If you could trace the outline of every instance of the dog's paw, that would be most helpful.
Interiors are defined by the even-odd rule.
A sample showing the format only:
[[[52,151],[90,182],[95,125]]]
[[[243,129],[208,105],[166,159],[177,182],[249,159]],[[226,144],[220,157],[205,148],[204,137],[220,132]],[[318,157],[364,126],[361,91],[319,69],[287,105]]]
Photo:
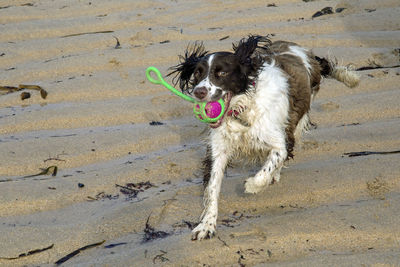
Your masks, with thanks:
[[[192,230],[192,240],[201,240],[209,238],[211,238],[215,235],[216,229],[215,231],[216,224],[214,223],[204,222],[200,222],[199,225]]]
[[[254,177],[250,177],[252,178],[248,178],[245,183],[245,193],[254,194],[256,194],[262,191],[266,188],[267,184],[262,184],[256,183],[256,181]]]

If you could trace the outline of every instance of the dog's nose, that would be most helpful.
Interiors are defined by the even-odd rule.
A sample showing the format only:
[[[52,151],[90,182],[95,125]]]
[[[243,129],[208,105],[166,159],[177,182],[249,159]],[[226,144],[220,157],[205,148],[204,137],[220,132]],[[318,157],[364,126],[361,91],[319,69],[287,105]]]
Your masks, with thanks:
[[[208,92],[207,88],[203,86],[204,87],[200,87],[196,88],[195,87],[194,94],[199,100],[205,99],[204,98],[207,96]]]

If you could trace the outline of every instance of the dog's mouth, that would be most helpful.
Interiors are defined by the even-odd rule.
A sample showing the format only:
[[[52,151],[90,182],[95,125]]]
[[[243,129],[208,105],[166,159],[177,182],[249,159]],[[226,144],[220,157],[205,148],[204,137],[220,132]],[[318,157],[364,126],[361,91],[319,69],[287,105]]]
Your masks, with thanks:
[[[232,96],[232,93],[228,91],[224,96],[223,98],[225,106],[225,108],[224,112],[222,116],[218,121],[213,123],[209,123],[209,126],[214,129],[220,127],[222,123],[227,111],[229,107]]]

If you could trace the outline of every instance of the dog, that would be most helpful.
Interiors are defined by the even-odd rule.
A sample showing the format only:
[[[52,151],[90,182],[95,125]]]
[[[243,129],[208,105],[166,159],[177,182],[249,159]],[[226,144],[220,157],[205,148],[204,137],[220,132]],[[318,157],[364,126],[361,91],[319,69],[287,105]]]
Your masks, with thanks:
[[[171,67],[169,75],[174,75],[173,82],[179,85],[182,91],[193,96],[198,101],[216,101],[223,98],[225,105],[225,110],[221,119],[209,124],[210,130],[207,140],[206,156],[203,162],[205,187],[204,196],[204,209],[200,217],[200,223],[192,230],[192,240],[200,240],[213,237],[216,231],[218,208],[218,199],[224,172],[229,163],[243,161],[262,164],[261,169],[252,177],[246,179],[244,186],[246,193],[255,194],[260,192],[269,185],[280,180],[280,172],[286,160],[292,158],[295,142],[310,125],[309,115],[311,102],[319,90],[322,77],[330,77],[345,83],[349,88],[358,85],[359,77],[346,67],[338,66],[331,60],[315,56],[312,52],[292,42],[280,41],[272,42],[268,36],[250,35],[233,45],[233,52],[219,52],[211,53],[205,50],[203,43],[197,42],[187,48],[178,65]]]

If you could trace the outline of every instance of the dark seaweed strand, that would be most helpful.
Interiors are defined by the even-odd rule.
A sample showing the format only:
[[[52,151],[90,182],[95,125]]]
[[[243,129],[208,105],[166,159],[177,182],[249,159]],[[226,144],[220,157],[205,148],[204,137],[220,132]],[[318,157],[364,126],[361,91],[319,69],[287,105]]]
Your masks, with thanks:
[[[90,32],[86,32],[71,34],[62,36],[59,38],[64,38],[78,36],[82,35],[95,34],[107,33],[111,33],[115,32],[111,30],[106,30],[104,31],[100,31]]]
[[[22,253],[20,254],[16,257],[0,257],[0,259],[12,260],[17,259],[28,256],[42,252],[50,249],[54,247],[54,244],[53,244],[49,246],[44,248],[32,250],[25,253]]]
[[[150,214],[146,222],[144,232],[145,234],[143,238],[142,243],[145,243],[150,241],[156,239],[164,238],[170,235],[170,234],[163,231],[155,231],[155,230],[149,223],[149,221],[151,214]]]
[[[356,69],[356,71],[360,71],[369,70],[377,69],[392,68],[396,68],[400,67],[400,65],[396,65],[392,66],[367,66],[361,67]]]
[[[346,156],[350,157],[364,156],[377,154],[381,155],[392,154],[400,153],[400,150],[395,150],[397,151],[384,151],[382,152],[370,151],[352,152],[344,153],[344,155],[348,155]]]
[[[67,261],[78,254],[82,251],[95,247],[101,245],[106,241],[104,239],[103,241],[96,243],[85,246],[78,249],[72,252],[55,262],[56,265],[60,265],[65,262]]]
[[[194,44],[188,46],[183,56],[181,55],[179,56],[180,64],[169,68],[169,70],[173,70],[166,76],[174,75],[173,80],[174,87],[179,83],[180,89],[184,92],[190,93],[188,88],[192,87],[191,78],[197,63],[199,62],[201,58],[207,55],[209,53],[205,49],[203,42],[196,41]]]
[[[124,245],[128,244],[125,242],[121,242],[119,243],[115,243],[104,246],[104,248],[108,248],[106,249],[112,248],[123,245]]]

